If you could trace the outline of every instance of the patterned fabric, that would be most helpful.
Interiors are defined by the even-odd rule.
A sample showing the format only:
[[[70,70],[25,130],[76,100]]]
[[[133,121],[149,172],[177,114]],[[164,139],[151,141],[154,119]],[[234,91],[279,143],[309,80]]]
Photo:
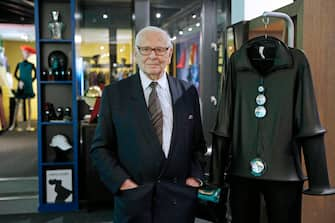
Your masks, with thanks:
[[[162,136],[163,122],[163,118],[162,111],[159,99],[157,93],[156,88],[158,83],[156,82],[151,82],[150,86],[152,89],[149,98],[148,108],[151,115],[151,118],[153,126],[161,144],[162,144]]]

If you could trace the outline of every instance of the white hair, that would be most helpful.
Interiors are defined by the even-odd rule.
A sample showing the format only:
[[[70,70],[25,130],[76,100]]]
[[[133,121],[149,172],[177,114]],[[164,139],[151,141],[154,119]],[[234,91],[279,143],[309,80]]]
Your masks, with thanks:
[[[137,34],[135,38],[135,47],[138,46],[139,42],[142,37],[143,34],[148,31],[156,32],[160,32],[161,33],[165,36],[168,41],[168,46],[172,48],[173,48],[173,46],[170,35],[169,36],[168,32],[158,27],[154,26],[146,26],[146,27],[140,30]]]

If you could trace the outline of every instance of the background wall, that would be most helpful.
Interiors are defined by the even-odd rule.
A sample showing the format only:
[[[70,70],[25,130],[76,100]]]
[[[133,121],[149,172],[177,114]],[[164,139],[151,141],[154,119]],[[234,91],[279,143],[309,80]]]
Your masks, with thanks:
[[[334,66],[335,60],[335,27],[334,23],[335,19],[335,0],[304,0],[303,9],[303,34],[302,36],[303,48],[309,60],[313,76],[315,92],[317,97],[318,105],[321,121],[327,130],[325,137],[329,177],[331,183],[335,188],[335,105],[334,101],[335,89],[335,70]],[[313,223],[317,222],[324,223],[333,223],[335,218],[335,195],[323,197],[304,196],[303,209],[303,223]]]

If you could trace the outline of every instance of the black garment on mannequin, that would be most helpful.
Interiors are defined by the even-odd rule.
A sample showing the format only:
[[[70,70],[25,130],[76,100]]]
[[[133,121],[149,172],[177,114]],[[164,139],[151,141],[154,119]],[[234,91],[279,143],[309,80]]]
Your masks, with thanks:
[[[329,195],[335,193],[335,189],[330,187],[329,179],[328,176],[327,163],[325,151],[324,136],[323,134],[311,137],[303,138],[299,140],[303,148],[305,162],[308,178],[308,182],[309,188],[303,192],[306,194],[313,195]]]
[[[256,42],[249,47],[247,49],[247,54],[253,67],[257,70],[258,70],[261,75],[265,75],[269,72],[270,72],[274,64],[277,48],[278,47],[276,43],[271,39],[265,39],[265,38],[260,42]]]
[[[305,55],[299,50],[289,48],[278,39],[271,37],[258,37],[248,42],[232,55],[224,84],[223,93],[220,103],[217,121],[212,134],[221,137],[229,138],[232,153],[231,174],[236,176],[278,181],[301,181],[302,171],[296,164],[296,156],[300,156],[300,147],[295,139],[322,134],[326,131],[320,124],[309,65]],[[265,58],[270,58],[269,62],[273,61],[273,66],[267,69],[257,69],[252,65],[258,63],[247,55],[253,53],[252,49],[257,49],[259,44],[267,43],[273,41],[275,51],[262,50]],[[267,99],[265,106],[267,110],[266,116],[260,119],[256,118],[254,112],[257,105],[255,99],[258,93],[257,89],[262,78],[264,82],[265,94]],[[268,165],[266,173],[257,177],[251,175],[249,161],[260,155]],[[214,151],[218,154],[223,154],[225,151]],[[221,147],[217,150],[227,150]],[[262,134],[258,134],[260,127]],[[261,153],[257,154],[259,147]]]
[[[301,146],[303,147],[310,187],[305,193],[322,195],[334,193],[329,185],[323,140],[325,131],[320,122],[315,99],[311,74],[307,59],[301,50],[289,48],[281,41],[273,37],[259,37],[250,40],[231,56],[219,109],[218,118],[213,131],[213,156],[222,156],[220,157],[213,157],[212,178],[216,182],[220,182],[225,169],[220,166],[222,162],[226,162],[227,157],[222,157],[227,151],[231,151],[231,167],[229,172],[231,183],[232,193],[231,198],[233,223],[259,223],[259,205],[260,194],[264,195],[270,223],[300,223],[302,187],[304,178],[301,166]],[[267,111],[266,116],[259,118],[255,116],[257,90],[259,86],[263,86],[265,90],[266,101],[265,106]],[[257,176],[253,175],[250,170],[250,160],[259,157],[265,161],[267,168],[265,172]]]
[[[258,180],[236,177],[232,177],[231,182],[231,197],[232,219],[232,223],[260,223],[261,201],[261,195],[263,195],[265,200],[266,214],[268,218],[268,223],[301,223],[301,214],[302,182],[288,182],[274,181]]]

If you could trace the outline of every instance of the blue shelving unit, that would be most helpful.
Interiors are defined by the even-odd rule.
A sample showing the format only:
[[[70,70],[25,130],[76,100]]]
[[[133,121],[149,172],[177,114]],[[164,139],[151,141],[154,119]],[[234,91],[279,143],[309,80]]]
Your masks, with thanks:
[[[35,0],[35,22],[37,61],[38,101],[38,165],[39,187],[39,211],[43,212],[52,211],[69,211],[79,209],[78,198],[78,131],[77,104],[76,100],[78,93],[76,75],[76,61],[74,36],[75,32],[75,0]],[[49,72],[51,69],[48,63],[48,55],[56,50],[62,51],[67,57],[68,65],[65,71],[67,75],[60,78],[53,73],[48,73],[48,76],[42,76],[43,72]],[[60,12],[60,20],[65,24],[62,39],[53,39],[48,29],[48,23],[51,19],[50,13],[53,9]],[[45,112],[47,103],[53,104],[54,108],[61,107],[70,107],[72,114],[72,120],[51,120],[46,117]],[[69,150],[63,151],[54,146],[52,142],[55,135],[61,135],[66,136],[67,142],[73,147]],[[61,160],[59,154],[62,154]],[[59,190],[63,191],[60,194]]]

